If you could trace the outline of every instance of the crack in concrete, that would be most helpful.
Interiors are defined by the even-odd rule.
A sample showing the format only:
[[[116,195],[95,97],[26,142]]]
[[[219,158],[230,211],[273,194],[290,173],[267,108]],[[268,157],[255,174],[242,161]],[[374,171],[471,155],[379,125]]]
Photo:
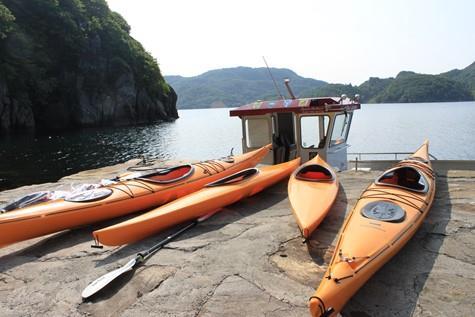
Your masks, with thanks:
[[[451,255],[444,252],[430,250],[430,249],[423,245],[422,248],[428,252],[429,252],[438,256],[443,255],[449,258],[462,263],[467,264],[468,264],[475,267],[475,264],[466,260],[461,259],[456,257],[456,256]],[[464,278],[468,278],[470,277],[466,277]]]
[[[242,235],[248,231],[257,227],[259,225],[255,224],[257,225],[251,225],[247,228],[244,229],[244,230],[237,234],[231,236],[231,237],[223,239],[224,240],[216,240],[215,242],[219,243],[220,244],[224,242],[228,242],[237,238],[238,238]]]
[[[211,242],[208,242],[208,243],[198,246],[184,247],[176,246],[178,247],[170,246],[164,246],[163,249],[175,250],[180,251],[187,253],[192,253],[198,250],[209,246],[210,244],[211,246]]]
[[[271,298],[288,305],[291,307],[289,308],[301,307],[301,308],[305,306],[301,306],[295,305],[289,302],[283,298],[279,298],[275,296],[270,293],[263,287],[259,285],[255,282],[248,279],[238,273],[233,275],[239,277],[242,279],[246,281],[260,290],[265,293],[269,295]]]
[[[6,276],[7,278],[4,278],[0,278],[0,281],[4,282],[5,284],[9,284],[8,283],[7,279],[8,278],[10,278],[13,280],[23,282],[25,284],[26,284],[32,280],[20,278],[8,273],[4,272],[0,273],[0,274]]]
[[[36,261],[42,263],[59,261],[66,260],[74,260],[95,256],[105,255],[106,254],[111,253],[116,249],[110,249],[106,250],[97,252],[93,252],[81,251],[82,254],[78,254],[70,256],[63,257],[57,256],[48,257],[44,258],[36,258]]]
[[[287,308],[279,307],[277,308],[272,310],[268,312],[265,312],[264,315],[265,317],[268,316],[273,316],[274,314],[275,313],[279,311],[286,311],[290,310]],[[269,297],[269,303],[270,301],[271,297],[270,299]]]
[[[268,262],[270,262],[270,258],[275,255],[279,252],[281,252],[284,247],[284,245],[291,241],[302,238],[299,234],[298,236],[293,237],[279,243],[279,244],[278,248],[274,251],[268,252],[266,253]]]
[[[200,316],[202,312],[204,307],[207,303],[214,295],[217,289],[225,280],[234,275],[225,275],[218,283],[214,284],[213,285],[213,289],[207,293],[207,294],[203,301],[200,303],[199,308],[197,312],[194,316],[194,317],[198,317]]]

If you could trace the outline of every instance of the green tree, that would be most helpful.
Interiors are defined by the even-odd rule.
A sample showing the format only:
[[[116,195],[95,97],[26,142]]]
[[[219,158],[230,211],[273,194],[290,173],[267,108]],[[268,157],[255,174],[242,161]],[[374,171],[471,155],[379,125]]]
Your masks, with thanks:
[[[12,30],[15,19],[15,18],[11,12],[8,8],[4,6],[4,5],[0,0],[0,40],[6,38],[8,33]]]

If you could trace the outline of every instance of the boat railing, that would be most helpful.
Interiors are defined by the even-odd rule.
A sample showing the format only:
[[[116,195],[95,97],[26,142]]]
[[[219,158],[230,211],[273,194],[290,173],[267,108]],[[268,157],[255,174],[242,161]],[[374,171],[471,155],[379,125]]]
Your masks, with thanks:
[[[352,155],[356,156],[355,160],[357,160],[361,161],[363,157],[373,156],[373,159],[375,155],[380,156],[393,156],[395,161],[400,159],[400,155],[405,155],[406,157],[414,153],[412,152],[350,152],[348,153],[347,154],[350,159]],[[437,160],[437,158],[433,155],[429,153],[429,157],[433,160]]]

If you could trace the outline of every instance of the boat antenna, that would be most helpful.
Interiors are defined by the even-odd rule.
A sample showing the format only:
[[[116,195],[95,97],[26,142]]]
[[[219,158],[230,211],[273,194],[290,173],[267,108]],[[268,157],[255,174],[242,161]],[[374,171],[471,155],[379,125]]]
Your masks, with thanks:
[[[262,56],[263,59],[270,76],[273,82],[275,88],[278,94],[282,100],[286,100],[285,99],[281,93],[275,80],[273,76],[266,60],[264,56]]]
[[[291,98],[291,99],[295,100],[296,98],[290,86],[290,80],[289,78],[285,78],[284,82],[289,94]]]

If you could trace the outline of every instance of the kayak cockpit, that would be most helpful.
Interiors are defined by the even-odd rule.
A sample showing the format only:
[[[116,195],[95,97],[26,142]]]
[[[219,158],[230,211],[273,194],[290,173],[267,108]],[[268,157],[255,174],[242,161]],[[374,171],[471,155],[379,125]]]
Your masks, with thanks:
[[[176,182],[183,179],[190,177],[194,171],[194,167],[189,164],[181,165],[148,173],[144,175],[140,175],[139,177],[136,177],[136,179],[154,183],[165,184]]]
[[[236,184],[248,179],[258,174],[259,170],[256,168],[250,168],[241,171],[232,175],[225,177],[214,182],[207,184],[206,187],[211,187]]]
[[[334,181],[335,177],[334,173],[330,170],[320,165],[316,164],[312,164],[301,167],[296,173],[295,177],[300,180],[317,182],[326,181]]]
[[[412,191],[425,193],[428,191],[429,187],[428,183],[426,179],[421,173],[420,171],[413,167],[407,166],[402,167],[398,167],[387,171],[377,179],[375,183],[378,185],[381,185],[397,187],[405,189]]]

